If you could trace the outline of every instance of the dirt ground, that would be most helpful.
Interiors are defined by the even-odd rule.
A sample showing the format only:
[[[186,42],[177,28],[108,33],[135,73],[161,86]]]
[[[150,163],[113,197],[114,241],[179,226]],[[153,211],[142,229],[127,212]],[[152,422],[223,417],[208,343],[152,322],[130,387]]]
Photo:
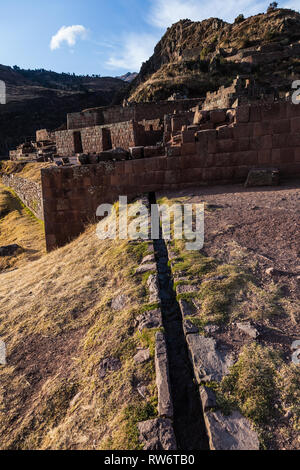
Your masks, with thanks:
[[[185,203],[205,203],[205,240],[202,252],[206,256],[216,258],[225,263],[230,263],[234,252],[242,253],[246,265],[255,264],[255,275],[258,280],[260,288],[267,290],[271,284],[281,289],[283,299],[287,301],[287,309],[284,314],[258,320],[260,335],[258,342],[264,346],[270,346],[279,351],[287,364],[291,363],[292,343],[300,338],[300,258],[300,239],[299,232],[300,210],[300,179],[276,187],[246,188],[242,185],[232,185],[194,188],[186,190],[165,192],[157,195],[159,197],[166,197],[172,201],[179,200]],[[250,344],[253,340],[236,328],[233,322],[221,327],[213,336],[218,340],[221,347],[229,348],[237,358],[244,344]],[[275,433],[274,441],[269,445],[273,448],[286,449],[300,448],[300,444],[296,433],[290,434],[288,438]],[[274,268],[272,275],[266,271],[270,268]],[[287,423],[277,423],[281,426]]]

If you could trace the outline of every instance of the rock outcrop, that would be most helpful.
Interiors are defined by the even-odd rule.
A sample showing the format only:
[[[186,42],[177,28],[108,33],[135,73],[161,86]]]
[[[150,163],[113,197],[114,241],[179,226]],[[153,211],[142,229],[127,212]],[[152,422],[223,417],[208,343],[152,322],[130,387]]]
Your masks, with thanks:
[[[259,87],[264,95],[275,90],[284,92],[289,91],[295,72],[299,72],[299,66],[296,59],[299,54],[300,24],[300,14],[292,10],[284,9],[276,9],[265,14],[259,14],[231,24],[216,18],[212,18],[199,22],[194,22],[187,19],[178,22],[170,27],[156,46],[152,57],[144,63],[139,74],[132,83],[130,101],[154,101],[167,98],[179,93],[182,97],[187,96],[205,96],[207,91],[213,91],[222,85],[228,86],[236,75],[237,70],[240,74],[255,74],[259,70]]]

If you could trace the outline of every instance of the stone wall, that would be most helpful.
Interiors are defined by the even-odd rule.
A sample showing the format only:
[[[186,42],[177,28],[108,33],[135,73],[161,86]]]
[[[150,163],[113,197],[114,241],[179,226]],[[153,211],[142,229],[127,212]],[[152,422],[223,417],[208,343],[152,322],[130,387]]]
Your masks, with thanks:
[[[83,230],[85,223],[95,220],[96,210],[99,204],[113,202],[121,195],[135,196],[139,194],[160,190],[176,189],[203,184],[211,184],[244,182],[250,169],[257,167],[277,167],[284,177],[300,176],[300,106],[280,102],[272,105],[244,106],[237,109],[235,125],[230,126],[222,126],[218,129],[209,129],[194,133],[184,134],[184,142],[168,149],[168,156],[155,157],[136,160],[104,163],[79,167],[42,169],[42,181],[47,244],[48,249],[63,245]]]
[[[138,145],[136,137],[137,127],[138,125],[132,121],[123,122],[112,125],[87,127],[85,128],[74,130],[55,131],[55,136],[57,149],[57,153],[61,156],[71,156],[77,153],[98,153],[112,148],[121,147],[127,150],[131,147]],[[82,148],[76,148],[74,134],[80,134]]]
[[[75,153],[74,134],[74,133],[67,130],[63,130],[65,131],[59,131],[55,132],[55,142],[56,140],[57,153],[61,156],[70,156],[74,154]]]
[[[57,152],[60,156],[71,156],[77,153],[99,153],[106,150],[119,147],[127,150],[131,147],[153,145],[162,140],[163,136],[163,131],[158,129],[157,122],[155,125],[155,129],[149,125],[145,129],[143,125],[133,121],[128,121],[102,126],[87,127],[82,129],[58,131],[55,133]],[[81,147],[77,149],[76,144],[75,134],[80,135]]]
[[[45,129],[41,129],[36,131],[36,142],[50,141],[53,140],[54,133]]]
[[[142,103],[132,104],[127,107],[115,106],[91,109],[76,113],[68,114],[67,119],[67,127],[69,130],[95,126],[98,125],[110,124],[134,120],[138,122],[145,120],[163,119],[165,114],[172,114],[176,111],[179,112],[186,111],[192,107],[197,105],[202,100],[198,99],[184,99],[186,100],[170,101],[164,101],[156,103]]]
[[[221,109],[235,107],[244,103],[249,103],[250,100],[258,100],[260,96],[260,91],[254,82],[248,79],[237,77],[229,87],[222,86],[215,92],[207,92],[205,101],[203,104],[201,109],[205,110],[216,109]]]
[[[17,175],[12,174],[10,175],[2,175],[2,183],[9,188],[13,189],[23,203],[34,213],[36,217],[43,221],[44,217],[43,205],[42,196],[42,192],[41,183],[22,178]]]

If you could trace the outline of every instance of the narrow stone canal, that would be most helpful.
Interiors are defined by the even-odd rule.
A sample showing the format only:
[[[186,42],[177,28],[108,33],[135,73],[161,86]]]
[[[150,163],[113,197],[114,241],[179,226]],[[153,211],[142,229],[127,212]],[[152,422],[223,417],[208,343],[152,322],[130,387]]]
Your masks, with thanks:
[[[194,376],[191,363],[188,354],[187,346],[184,334],[180,308],[173,287],[173,280],[168,263],[168,253],[166,245],[160,232],[160,238],[153,241],[158,272],[159,276],[161,307],[167,347],[170,373],[171,391],[174,408],[174,429],[177,441],[178,448],[181,450],[208,450],[209,446],[204,421],[200,397],[198,388],[194,380]],[[156,199],[154,193],[149,195],[150,204],[156,204]]]

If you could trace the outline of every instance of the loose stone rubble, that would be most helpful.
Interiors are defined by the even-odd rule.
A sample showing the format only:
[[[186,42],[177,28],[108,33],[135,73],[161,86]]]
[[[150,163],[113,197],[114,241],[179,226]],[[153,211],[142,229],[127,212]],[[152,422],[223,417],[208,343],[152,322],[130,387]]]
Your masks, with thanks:
[[[134,362],[137,364],[141,364],[147,362],[150,358],[150,353],[149,349],[140,349],[136,355],[134,357]]]
[[[236,324],[237,328],[254,339],[258,338],[259,334],[259,332],[255,326],[249,322],[242,322],[244,323],[239,322],[237,323]]]
[[[144,450],[163,450],[168,451],[177,450],[177,446],[174,432],[171,420],[167,419],[159,418],[147,421],[138,424],[138,428],[140,433],[140,438],[141,442],[145,444]]]
[[[116,311],[121,311],[126,305],[128,301],[128,297],[127,296],[122,294],[114,298],[111,303],[111,308]]]
[[[102,360],[99,366],[99,377],[104,379],[109,372],[113,372],[118,371],[121,367],[121,361],[116,358],[110,357],[103,360]]]

